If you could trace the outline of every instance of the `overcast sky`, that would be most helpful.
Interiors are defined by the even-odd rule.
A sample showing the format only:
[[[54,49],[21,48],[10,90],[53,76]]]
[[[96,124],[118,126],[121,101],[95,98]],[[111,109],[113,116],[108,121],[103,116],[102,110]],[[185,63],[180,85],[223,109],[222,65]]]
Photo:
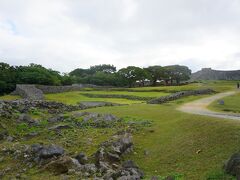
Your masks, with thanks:
[[[189,66],[194,71],[198,70],[204,67],[211,67],[215,69],[240,69],[240,0],[0,0],[0,61],[15,65],[26,65],[30,63],[36,63],[63,72],[68,72],[76,68],[86,68],[91,65],[102,64],[113,64],[119,68],[131,65],[142,67],[153,65],[161,65],[180,64]]]

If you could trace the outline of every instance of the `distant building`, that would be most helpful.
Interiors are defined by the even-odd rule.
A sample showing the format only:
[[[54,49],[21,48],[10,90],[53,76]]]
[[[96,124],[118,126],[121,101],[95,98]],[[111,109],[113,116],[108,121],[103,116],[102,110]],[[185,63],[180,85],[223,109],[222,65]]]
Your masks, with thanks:
[[[229,71],[215,70],[214,70],[210,68],[204,68],[201,70],[196,72],[191,75],[191,79],[192,81],[197,80],[240,80],[240,70]]]

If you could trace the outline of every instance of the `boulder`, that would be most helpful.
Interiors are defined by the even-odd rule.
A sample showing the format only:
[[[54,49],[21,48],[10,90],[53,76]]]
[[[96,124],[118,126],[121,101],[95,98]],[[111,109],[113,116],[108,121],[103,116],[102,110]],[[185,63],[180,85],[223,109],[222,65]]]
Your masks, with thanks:
[[[46,159],[54,157],[60,156],[64,154],[64,149],[58,146],[54,145],[44,146],[39,144],[35,144],[31,146],[31,150],[35,156],[37,158],[42,159]]]
[[[50,145],[50,146],[43,147],[40,152],[39,155],[40,158],[44,158],[44,159],[53,157],[54,156],[59,156],[64,154],[64,149],[58,146],[54,145]]]
[[[124,134],[116,137],[118,139],[113,139],[109,141],[107,141],[101,144],[100,148],[98,150],[95,154],[96,163],[99,167],[101,162],[105,162],[109,164],[119,163],[122,155],[131,151],[133,147],[133,144],[131,135],[127,133]]]
[[[143,178],[144,176],[144,174],[133,161],[129,160],[124,162],[123,161],[122,167],[115,172],[110,176],[114,179],[123,180],[138,180]]]
[[[51,162],[46,165],[45,165],[44,169],[49,171],[57,175],[65,173],[68,173],[69,170],[72,169],[70,170],[77,168],[81,167],[80,166],[77,161],[72,158],[68,156],[63,156],[61,157],[56,160],[51,161]]]
[[[3,129],[0,129],[0,140],[4,140],[8,135],[8,131]]]
[[[64,115],[63,114],[59,114],[59,115],[54,116],[48,119],[48,122],[53,123],[58,122],[62,122],[64,119]]]
[[[225,104],[224,100],[219,100],[218,103],[220,105],[224,105]]]
[[[230,174],[234,176],[240,176],[240,153],[235,153],[235,155],[234,153],[226,163],[224,166],[224,169],[227,174]]]
[[[79,163],[83,165],[87,163],[88,159],[86,155],[85,154],[81,152],[82,153],[80,153],[74,158],[77,159]]]
[[[18,120],[16,120],[20,123],[27,123],[28,125],[35,126],[39,125],[39,122],[36,120],[32,119],[30,115],[23,113],[24,114],[20,114]]]
[[[118,140],[112,143],[112,147],[113,151],[121,155],[125,153],[127,153],[131,151],[132,151],[133,145],[132,138],[131,134],[127,133],[125,133],[125,134],[121,136]]]

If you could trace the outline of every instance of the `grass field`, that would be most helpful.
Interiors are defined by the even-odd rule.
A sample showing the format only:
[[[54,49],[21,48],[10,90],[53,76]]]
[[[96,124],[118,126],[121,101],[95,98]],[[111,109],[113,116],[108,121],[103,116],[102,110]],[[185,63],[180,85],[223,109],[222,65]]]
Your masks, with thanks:
[[[90,98],[83,95],[82,96],[82,91],[75,91],[73,92],[68,92],[52,94],[46,94],[45,96],[46,100],[49,100],[56,101],[68,104],[75,104],[82,101],[102,101],[115,103],[124,104],[142,103],[144,101],[132,100],[116,98]],[[103,91],[99,91],[99,93],[101,92]],[[103,93],[108,93],[106,92],[105,92]]]
[[[193,96],[185,98],[169,103],[161,105],[152,105],[144,103],[141,101],[113,98],[89,98],[82,95],[83,91],[70,92],[46,95],[47,100],[55,100],[70,104],[74,104],[80,101],[106,101],[118,103],[129,104],[130,105],[115,107],[105,107],[90,109],[91,112],[110,113],[120,117],[137,121],[147,121],[152,122],[150,126],[139,127],[133,134],[134,140],[134,152],[128,155],[125,159],[132,159],[143,169],[146,175],[147,180],[153,175],[164,177],[168,175],[175,175],[180,179],[193,180],[214,179],[218,180],[233,179],[223,173],[222,168],[225,161],[235,152],[239,151],[240,147],[240,121],[218,119],[205,116],[193,115],[177,111],[176,108],[182,104],[206,96]],[[49,116],[44,112],[32,113],[36,117],[43,119],[42,128],[38,129],[39,136],[18,143],[25,144],[41,143],[49,144],[53,143],[62,146],[71,156],[82,151],[90,155],[96,150],[99,143],[106,140],[117,131],[129,128],[121,125],[113,128],[92,128],[82,129],[76,128],[68,130],[63,130],[61,137],[47,130],[48,125],[43,122]],[[210,87],[219,92],[235,89],[235,82],[219,81],[215,82],[196,83],[184,86],[158,87],[135,88],[138,92],[119,91],[113,90],[106,91],[102,90],[94,91],[91,88],[88,93],[110,94],[108,93],[150,97],[161,96],[167,94],[166,92],[182,90],[187,90]],[[35,174],[37,170],[33,169],[26,174],[35,179],[41,179],[48,178],[49,174],[45,172],[40,174]],[[7,119],[0,122],[10,127],[10,134],[16,133],[16,129],[20,129],[14,123],[10,123]],[[229,97],[232,105],[236,108],[240,107],[239,100],[235,101],[236,97]],[[0,162],[0,170],[4,163],[12,164],[17,163],[13,160]],[[164,92],[151,92],[153,89],[164,89]],[[0,148],[11,145],[6,143],[0,144]],[[144,151],[149,151],[148,155],[144,155]],[[228,104],[227,98],[224,103]],[[238,93],[237,97],[240,98]]]
[[[5,96],[0,96],[0,100],[14,100],[21,99],[21,97],[16,95],[3,95]]]
[[[224,105],[219,104],[219,101],[216,101],[212,103],[209,107],[211,109],[215,111],[229,112],[236,113],[240,113],[240,92],[234,95],[223,98],[222,100],[224,100]]]

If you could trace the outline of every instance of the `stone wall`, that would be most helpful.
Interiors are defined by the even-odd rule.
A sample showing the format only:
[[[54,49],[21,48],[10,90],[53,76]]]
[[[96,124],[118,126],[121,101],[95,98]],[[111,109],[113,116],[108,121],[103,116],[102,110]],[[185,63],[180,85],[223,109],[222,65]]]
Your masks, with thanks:
[[[216,92],[211,89],[202,89],[200,90],[183,91],[179,92],[166,96],[163,96],[159,98],[153,99],[147,102],[149,104],[161,104],[171,101],[176,100],[180,98],[193,95],[210,94],[214,93]]]
[[[54,93],[58,93],[72,91],[78,91],[83,89],[84,88],[94,88],[98,87],[96,85],[86,84],[74,84],[76,85],[66,86],[52,86],[40,85],[36,85],[37,88],[41,90],[44,94]]]
[[[19,95],[24,98],[27,99],[36,100],[40,100],[44,99],[44,97],[43,92],[39,89],[35,87],[35,85],[18,84],[17,86],[16,84],[16,90],[11,94]]]
[[[24,98],[27,99],[37,100],[41,100],[44,99],[44,95],[42,94],[54,93],[58,93],[72,91],[78,91],[83,89],[84,88],[97,88],[98,86],[87,84],[78,84],[70,86],[55,86],[37,85],[21,84],[17,84],[16,87],[15,91],[10,94],[15,95],[19,95]]]
[[[191,76],[191,80],[193,81],[198,80],[240,80],[240,70],[230,71],[226,71],[214,70],[210,68],[203,68],[203,69],[197,72],[192,74]]]

